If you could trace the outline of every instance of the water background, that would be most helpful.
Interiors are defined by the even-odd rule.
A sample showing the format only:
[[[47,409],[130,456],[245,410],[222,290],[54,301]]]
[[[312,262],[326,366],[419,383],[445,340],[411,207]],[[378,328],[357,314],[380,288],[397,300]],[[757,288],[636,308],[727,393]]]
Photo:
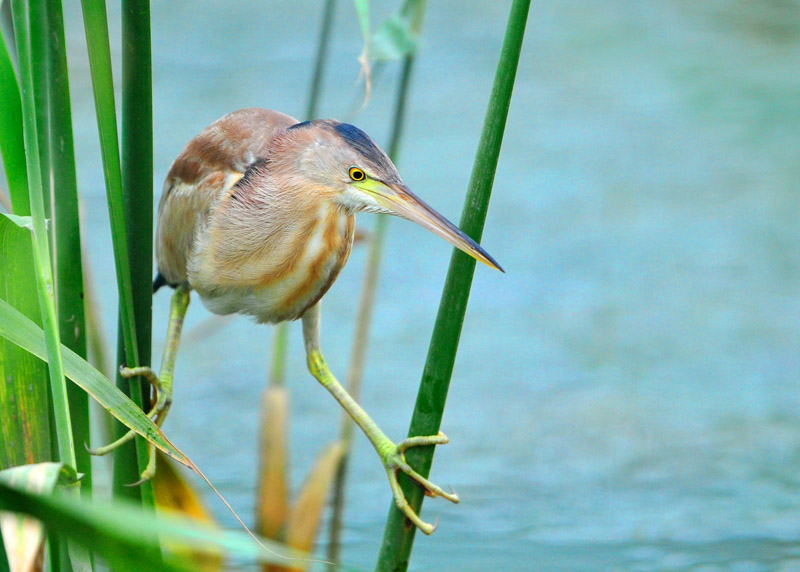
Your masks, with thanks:
[[[478,267],[443,425],[452,443],[437,450],[432,480],[453,486],[464,500],[459,506],[428,500],[422,516],[441,521],[434,537],[417,536],[412,562],[414,570],[800,570],[800,196],[800,3],[774,0],[759,2],[658,0],[650,2],[533,2],[483,245],[504,265],[507,275]],[[266,106],[300,117],[305,109],[322,3],[239,1],[153,2],[153,31],[156,197],[171,161],[194,134],[221,115],[241,107]],[[505,28],[509,2],[447,1],[429,2],[423,48],[415,70],[399,169],[412,190],[457,222]],[[189,312],[166,432],[206,473],[247,520],[254,505],[259,394],[265,383],[271,329],[240,318],[213,322],[197,299]],[[390,436],[400,439],[407,429],[451,248],[408,221],[391,221],[361,402]],[[68,5],[67,18],[79,177],[88,254],[97,283],[108,340],[113,340],[116,309],[113,265],[99,151],[79,7]],[[352,5],[342,0],[338,7],[320,116],[351,120],[385,145],[398,66],[387,67],[366,110],[352,117],[361,38]],[[294,324],[289,357],[292,483],[298,486],[320,448],[336,436],[340,409],[306,372],[299,324]],[[385,477],[366,438],[357,437],[349,484],[343,557],[348,566],[372,569],[390,499]],[[324,303],[322,345],[334,371],[345,374],[365,253],[358,247]],[[170,295],[161,291],[154,300],[154,363],[159,363]],[[111,1],[112,45],[119,63],[118,6]],[[381,21],[392,5],[376,1],[372,21]],[[208,495],[221,522],[234,527],[233,519]],[[371,229],[374,218],[362,214],[357,224]]]

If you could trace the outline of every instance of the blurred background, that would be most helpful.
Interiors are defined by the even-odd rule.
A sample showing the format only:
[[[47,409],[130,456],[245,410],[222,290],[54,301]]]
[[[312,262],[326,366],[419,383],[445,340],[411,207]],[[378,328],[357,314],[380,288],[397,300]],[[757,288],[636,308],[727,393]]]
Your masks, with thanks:
[[[790,0],[688,2],[659,0],[648,2],[534,1],[483,242],[508,273],[478,267],[442,428],[452,441],[437,451],[431,479],[455,487],[463,503],[426,502],[422,517],[441,522],[433,537],[418,535],[411,566],[417,570],[800,570],[800,195],[800,3]],[[322,10],[321,1],[153,2],[153,44],[156,198],[173,157],[204,126],[231,110],[258,105],[300,117],[305,109]],[[421,52],[416,61],[399,168],[410,188],[450,219],[458,221],[511,2],[441,0],[428,5]],[[199,465],[246,520],[253,521],[259,400],[266,378],[271,330],[242,318],[213,320],[195,297],[177,366],[174,406],[165,427],[167,435]],[[447,244],[406,221],[393,219],[388,235],[361,402],[391,438],[401,439],[407,430],[451,249]],[[84,239],[99,291],[106,338],[115,340],[116,292],[103,179],[80,9],[76,3],[65,6],[80,187],[87,233]],[[357,60],[363,41],[351,1],[339,0],[319,116],[351,121],[386,145],[398,64],[385,66],[367,108],[355,114],[362,97]],[[341,409],[306,371],[299,324],[291,325],[288,370],[291,405],[291,481],[298,486],[317,451],[337,435]],[[373,567],[390,501],[385,475],[366,439],[358,434],[348,488],[342,561],[358,568]],[[322,344],[334,372],[345,374],[366,253],[358,247],[325,301]],[[160,362],[170,295],[161,291],[154,300],[154,363]],[[384,20],[397,4],[373,1],[373,26]],[[236,526],[229,514],[208,494],[210,504],[225,525]],[[112,30],[118,30],[118,5],[109,2]],[[361,228],[372,228],[372,215],[358,216]]]

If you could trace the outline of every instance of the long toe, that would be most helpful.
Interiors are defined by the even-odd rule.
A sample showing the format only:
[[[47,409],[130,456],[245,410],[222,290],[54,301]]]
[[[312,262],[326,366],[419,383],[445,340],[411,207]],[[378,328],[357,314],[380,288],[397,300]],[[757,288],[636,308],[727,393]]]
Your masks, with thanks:
[[[406,517],[412,523],[423,532],[427,535],[433,534],[438,524],[438,520],[433,524],[423,521],[410,505],[406,499],[398,482],[397,475],[395,470],[389,470],[387,473],[395,502],[396,506]]]
[[[406,474],[425,490],[426,496],[433,497],[442,497],[456,504],[460,502],[458,495],[451,488],[451,492],[447,492],[437,485],[425,478],[412,468],[404,461],[398,463],[397,469]]]

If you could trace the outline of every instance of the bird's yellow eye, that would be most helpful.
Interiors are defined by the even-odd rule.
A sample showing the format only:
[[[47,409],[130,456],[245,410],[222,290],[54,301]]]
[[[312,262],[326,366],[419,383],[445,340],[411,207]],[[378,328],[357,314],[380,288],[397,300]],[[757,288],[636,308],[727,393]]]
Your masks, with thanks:
[[[365,175],[364,171],[357,167],[351,167],[349,170],[349,174],[350,178],[354,181],[361,181],[365,179]]]

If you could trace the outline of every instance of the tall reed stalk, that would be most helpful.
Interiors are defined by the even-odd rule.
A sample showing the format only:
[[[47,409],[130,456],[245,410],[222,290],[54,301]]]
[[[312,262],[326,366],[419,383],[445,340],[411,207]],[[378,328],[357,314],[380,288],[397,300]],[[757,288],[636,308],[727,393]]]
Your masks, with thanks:
[[[460,222],[460,229],[479,242],[484,225],[504,132],[530,4],[530,0],[514,0],[511,9],[487,111]],[[433,435],[439,431],[474,272],[476,261],[460,251],[454,251],[442,295],[408,435]],[[407,569],[416,529],[407,526],[405,517],[393,503],[390,509],[376,566],[376,571],[401,571]],[[409,449],[406,461],[425,477],[429,475],[433,459],[434,446]],[[421,488],[402,477],[401,484],[406,498],[415,511],[420,511],[424,494]]]
[[[63,344],[83,358],[87,355],[83,273],[80,261],[82,257],[77,184],[73,137],[71,104],[62,6],[60,1],[49,1],[47,10],[49,43],[47,47],[49,89],[48,93],[50,162],[52,182],[52,244],[60,337]],[[92,484],[91,458],[82,443],[90,443],[89,401],[86,392],[72,382],[67,387],[74,441],[79,445],[76,449],[77,472],[82,474],[81,487],[83,492],[91,491]]]
[[[122,0],[122,60],[121,193],[128,249],[127,265],[131,283],[133,320],[139,364],[151,364],[152,299],[153,185],[152,63],[151,55],[150,0]],[[148,461],[147,449],[143,439],[136,439],[136,443],[129,443],[115,455],[114,474],[114,490],[116,495],[142,499],[144,505],[153,507],[152,488],[149,483],[140,487],[124,486],[139,480],[139,474]],[[149,410],[150,386],[140,378],[127,380],[117,376],[117,385],[139,405]],[[129,357],[125,345],[125,330],[130,326],[119,313],[117,363],[126,364]],[[121,437],[128,429],[115,422],[115,437]]]

